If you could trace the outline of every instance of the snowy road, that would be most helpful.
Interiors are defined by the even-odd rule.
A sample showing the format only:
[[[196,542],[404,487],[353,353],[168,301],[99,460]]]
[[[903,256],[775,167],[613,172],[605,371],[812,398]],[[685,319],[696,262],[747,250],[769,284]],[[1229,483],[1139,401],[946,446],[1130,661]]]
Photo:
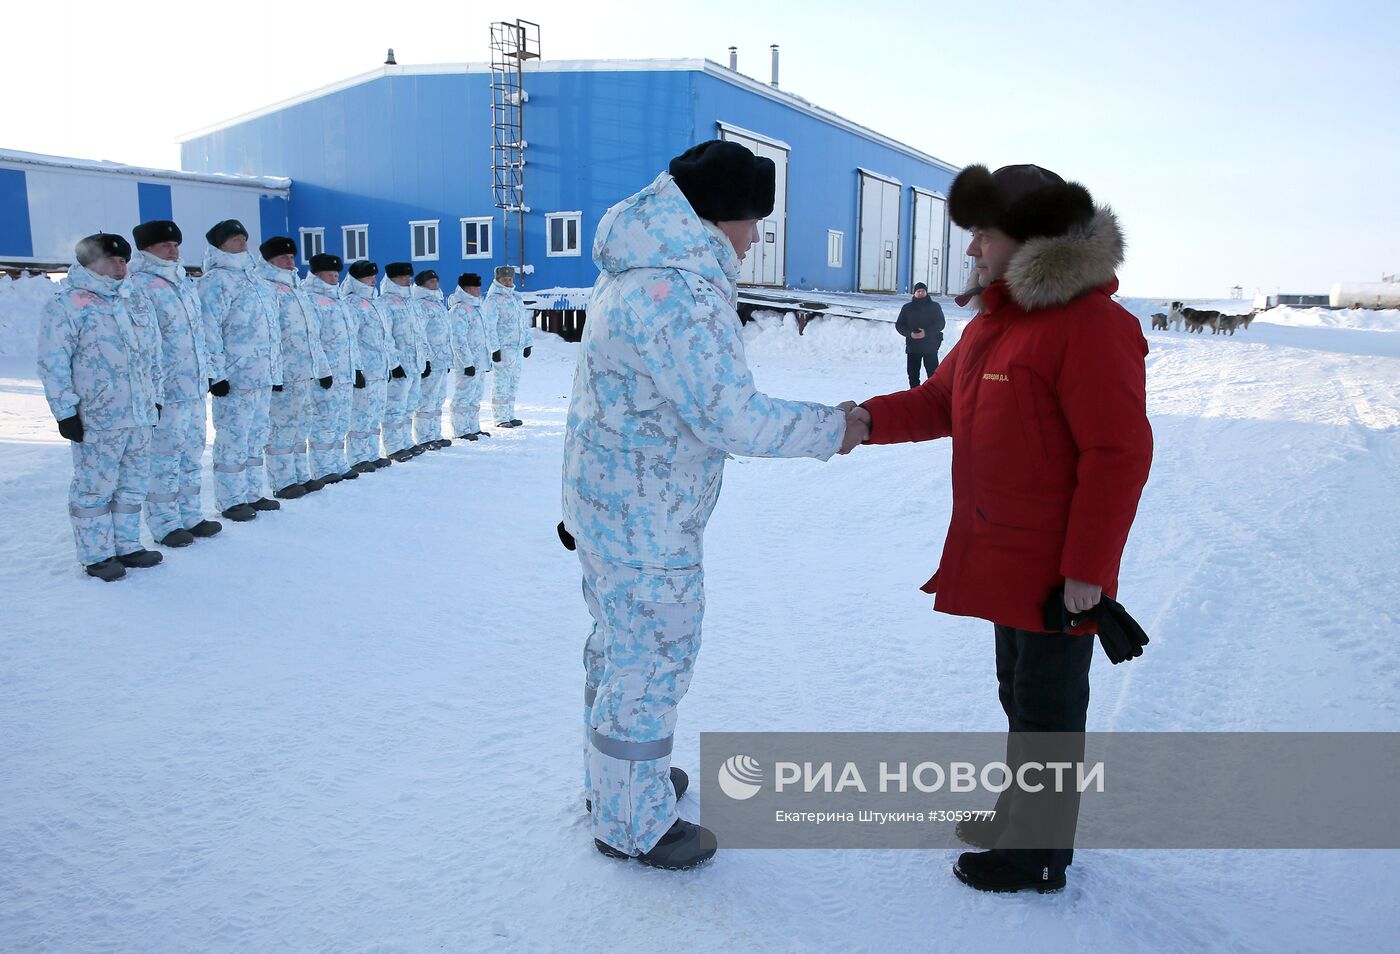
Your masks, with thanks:
[[[444,451],[296,502],[108,586],[80,576],[65,511],[69,461],[27,362],[0,359],[0,949],[18,951],[1066,950],[1125,951],[1388,949],[1400,933],[1400,852],[1081,852],[1062,895],[1001,897],[973,893],[949,876],[953,852],[728,851],[703,870],[675,875],[608,860],[593,851],[579,793],[581,649],[587,625],[573,557],[557,545],[559,460],[574,348],[549,338],[526,365],[519,414],[529,426]],[[1124,563],[1121,597],[1154,637],[1144,658],[1116,669],[1095,658],[1091,730],[1400,730],[1400,331],[1274,326],[1262,321],[1231,339],[1154,332],[1148,375],[1157,459]],[[677,729],[676,764],[695,766],[701,730],[995,730],[1004,726],[996,699],[990,624],[935,615],[916,588],[934,568],[947,517],[949,446],[866,448],[835,462],[735,460],[708,535],[706,643]],[[754,333],[750,353],[760,385],[778,395],[839,402],[902,387],[901,348],[867,327],[813,325],[801,340],[788,328]]]

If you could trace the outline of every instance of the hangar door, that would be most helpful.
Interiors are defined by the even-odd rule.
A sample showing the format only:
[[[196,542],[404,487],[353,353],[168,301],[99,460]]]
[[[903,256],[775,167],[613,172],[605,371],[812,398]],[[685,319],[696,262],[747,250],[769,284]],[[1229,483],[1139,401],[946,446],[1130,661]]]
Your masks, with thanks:
[[[947,261],[947,278],[946,287],[949,294],[956,295],[966,290],[973,280],[974,259],[966,255],[966,249],[971,240],[971,232],[960,227],[950,221],[948,228],[949,235]]]
[[[785,276],[787,171],[790,148],[786,143],[724,123],[718,123],[720,138],[739,143],[758,156],[769,158],[775,163],[775,202],[771,215],[758,223],[759,239],[743,259],[738,280],[740,284],[752,285],[785,286]]]
[[[910,288],[916,283],[923,282],[931,295],[944,294],[944,271],[946,220],[946,199],[916,187],[912,189],[913,195]]]
[[[897,288],[899,245],[899,227],[901,184],[896,180],[860,169],[859,269],[859,290],[867,292],[895,292]]]

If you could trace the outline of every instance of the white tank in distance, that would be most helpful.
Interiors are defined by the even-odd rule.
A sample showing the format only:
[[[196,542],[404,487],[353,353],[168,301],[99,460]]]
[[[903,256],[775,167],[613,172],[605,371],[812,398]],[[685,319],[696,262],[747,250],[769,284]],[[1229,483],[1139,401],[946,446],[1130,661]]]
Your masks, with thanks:
[[[1400,308],[1400,283],[1391,282],[1387,283],[1336,283],[1330,291],[1330,305],[1335,308],[1343,308],[1354,307],[1372,309],[1391,309]]]

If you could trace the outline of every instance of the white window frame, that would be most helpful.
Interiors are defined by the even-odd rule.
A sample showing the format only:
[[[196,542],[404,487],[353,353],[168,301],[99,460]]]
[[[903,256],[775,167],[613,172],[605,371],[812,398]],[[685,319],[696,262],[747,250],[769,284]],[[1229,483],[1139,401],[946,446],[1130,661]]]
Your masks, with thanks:
[[[844,254],[844,232],[840,230],[828,229],[827,267],[843,268]]]
[[[410,229],[410,243],[411,261],[438,261],[440,257],[440,219],[432,220],[413,220],[409,221]],[[431,229],[425,233],[425,254],[417,255],[416,231],[420,226]],[[426,248],[431,244],[431,252]],[[431,242],[427,237],[431,235]]]
[[[368,245],[368,224],[363,224],[342,226],[342,246],[344,253],[344,261],[348,264],[354,261],[369,258]],[[363,249],[359,250],[359,254],[354,255],[350,254],[350,236],[355,233],[362,233]]]
[[[490,259],[494,251],[494,218],[490,216],[460,217],[460,225],[463,260],[480,259]],[[478,243],[482,233],[481,230],[484,225],[487,240],[485,252],[479,251],[469,254],[467,250],[467,244],[466,230],[469,225],[475,225],[477,229]]]
[[[309,266],[310,259],[315,255],[324,253],[324,227],[301,227],[299,231],[299,237],[298,250],[302,259],[302,263]],[[308,255],[307,238],[313,238],[315,247]]]
[[[577,211],[548,213],[545,215],[546,222],[545,236],[547,257],[577,257],[581,256],[582,232],[582,211]],[[575,224],[575,246],[556,252],[553,247],[552,237],[553,223],[556,219],[564,222],[564,237],[567,246],[568,230],[567,223],[572,220]]]

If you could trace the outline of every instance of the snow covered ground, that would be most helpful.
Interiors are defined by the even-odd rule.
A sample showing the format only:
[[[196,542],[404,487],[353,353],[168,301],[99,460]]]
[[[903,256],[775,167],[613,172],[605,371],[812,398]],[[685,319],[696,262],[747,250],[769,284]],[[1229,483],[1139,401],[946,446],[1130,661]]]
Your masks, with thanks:
[[[1049,950],[1132,951],[1392,949],[1400,932],[1400,852],[1081,851],[1062,895],[1005,897],[974,893],[950,877],[953,852],[726,851],[695,873],[661,873],[603,858],[592,848],[579,790],[581,649],[587,625],[575,561],[556,542],[562,429],[576,347],[546,337],[526,364],[519,413],[528,427],[450,449],[290,504],[109,586],[80,576],[64,507],[70,462],[27,358],[0,358],[0,943],[4,951],[726,951]],[[1089,727],[1098,730],[1400,730],[1400,328],[1383,314],[1362,330],[1268,315],[1231,338],[1150,332],[1149,385],[1157,458],[1124,563],[1121,598],[1153,635],[1144,658],[1117,668],[1096,657]],[[734,460],[708,536],[706,644],[677,728],[676,764],[695,766],[701,730],[998,730],[990,625],[935,615],[918,589],[935,564],[947,518],[949,445],[864,448],[834,462]],[[815,320],[799,338],[791,322],[768,316],[748,329],[759,386],[779,395],[838,402],[903,387],[902,341],[876,323]]]

